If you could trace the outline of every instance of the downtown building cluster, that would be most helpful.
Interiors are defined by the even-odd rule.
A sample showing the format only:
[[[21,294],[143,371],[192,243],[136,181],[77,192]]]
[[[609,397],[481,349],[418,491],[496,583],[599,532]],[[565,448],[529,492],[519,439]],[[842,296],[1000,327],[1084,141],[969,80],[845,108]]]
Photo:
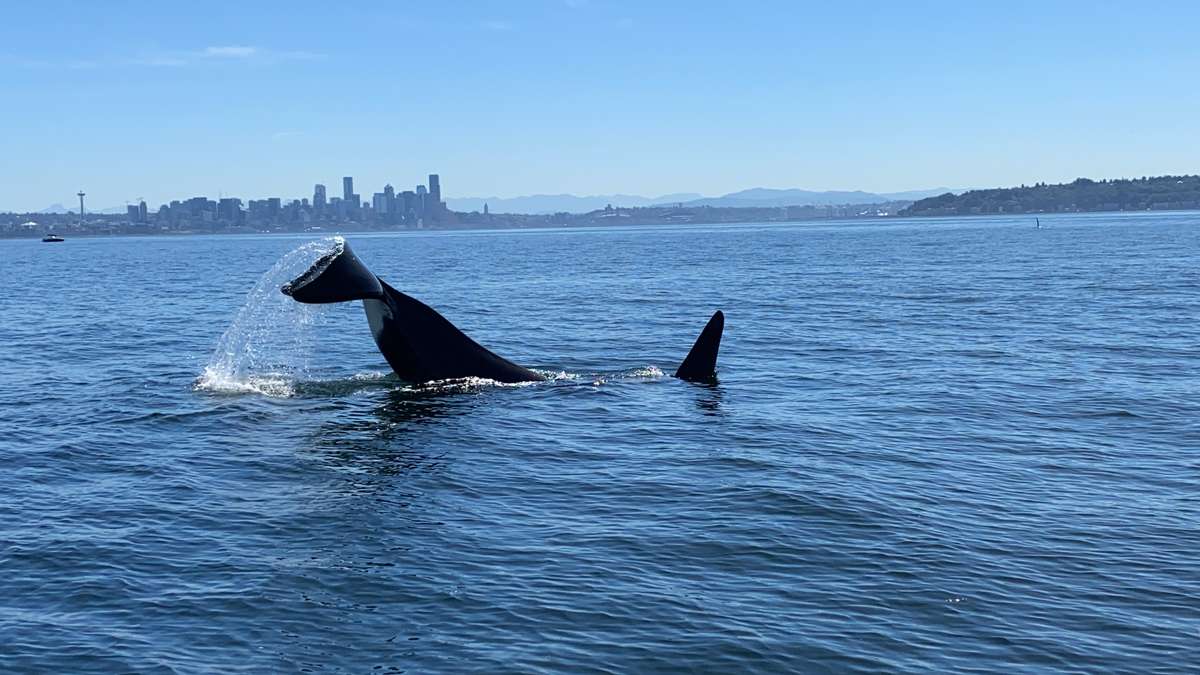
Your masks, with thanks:
[[[359,224],[365,226],[410,229],[431,228],[446,224],[454,218],[442,199],[439,175],[430,173],[427,185],[416,185],[415,189],[398,192],[389,184],[366,201],[354,190],[353,177],[342,178],[342,196],[329,197],[325,184],[314,185],[312,198],[295,199],[285,202],[279,197],[245,201],[232,197],[222,197],[214,200],[204,197],[173,201],[160,207],[155,215],[148,213],[145,202],[128,207],[127,219],[130,224],[152,225],[161,230],[228,229],[250,228],[256,230],[280,228],[293,229],[326,225]]]

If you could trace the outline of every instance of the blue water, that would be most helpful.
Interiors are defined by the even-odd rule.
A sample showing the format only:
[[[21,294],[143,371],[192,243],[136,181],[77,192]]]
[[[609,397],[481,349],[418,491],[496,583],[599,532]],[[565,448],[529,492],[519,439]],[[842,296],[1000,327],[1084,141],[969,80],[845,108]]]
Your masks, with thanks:
[[[1044,230],[1018,218],[346,236],[360,257],[386,281],[430,304],[500,355],[555,376],[550,382],[517,387],[467,381],[417,389],[395,380],[373,345],[360,305],[302,308],[273,290],[321,245],[287,255],[313,238],[267,236],[72,239],[63,244],[0,240],[0,671],[7,672],[590,672],[1038,672],[1196,672],[1200,658],[1200,214],[1043,217]],[[714,309],[728,315],[717,386],[691,385],[669,377]]]

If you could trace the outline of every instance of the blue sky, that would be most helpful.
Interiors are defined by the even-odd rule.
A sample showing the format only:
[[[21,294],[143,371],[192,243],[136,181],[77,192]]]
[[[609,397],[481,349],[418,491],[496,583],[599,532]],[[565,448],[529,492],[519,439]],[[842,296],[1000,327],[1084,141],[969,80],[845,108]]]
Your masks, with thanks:
[[[735,3],[550,0],[524,2],[390,3],[112,2],[6,2],[0,15],[0,211],[69,203],[82,186],[95,207],[116,206],[143,196],[152,204],[195,195],[307,197],[317,181],[338,192],[341,175],[354,175],[359,192],[368,195],[387,182],[406,188],[439,171],[446,196],[510,196],[534,193],[718,194],[756,186],[888,191],[945,186],[982,186],[1200,171],[1200,51],[1193,35],[1200,16],[1197,2],[741,2]]]

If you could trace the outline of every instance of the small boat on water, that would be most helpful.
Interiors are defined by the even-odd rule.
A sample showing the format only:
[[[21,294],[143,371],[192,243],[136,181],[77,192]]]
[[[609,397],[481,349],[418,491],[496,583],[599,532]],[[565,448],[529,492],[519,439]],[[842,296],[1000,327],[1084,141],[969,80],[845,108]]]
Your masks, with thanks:
[[[62,242],[66,240],[62,237],[52,233],[48,233],[42,238],[41,242]]]

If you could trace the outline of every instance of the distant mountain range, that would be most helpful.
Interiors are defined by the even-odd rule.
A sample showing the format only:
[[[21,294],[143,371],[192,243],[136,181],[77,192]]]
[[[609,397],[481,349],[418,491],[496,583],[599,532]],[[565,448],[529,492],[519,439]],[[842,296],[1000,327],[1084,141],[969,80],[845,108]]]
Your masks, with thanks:
[[[581,196],[569,194],[540,194],[507,198],[491,197],[482,198],[470,197],[446,199],[447,206],[452,210],[462,212],[482,211],[485,202],[491,212],[498,213],[540,214],[561,212],[584,213],[604,208],[610,204],[615,207],[642,207],[700,199],[704,196],[697,193],[680,193],[651,198],[635,195],[618,194]]]
[[[795,189],[753,188],[716,197],[707,197],[694,193],[681,193],[650,197],[620,194],[580,196],[568,194],[548,195],[543,194],[506,198],[450,198],[446,200],[450,209],[463,212],[482,211],[485,202],[491,212],[536,214],[560,212],[582,213],[604,208],[610,204],[615,207],[642,207],[680,204],[686,207],[708,206],[719,207],[769,207],[811,205],[817,206],[878,203],[896,201],[913,201],[950,192],[956,193],[962,191],[943,188],[887,193],[873,193],[861,191],[814,191]]]
[[[77,213],[76,209],[62,205],[61,203],[56,203],[38,211],[37,213],[50,214],[56,214]],[[86,209],[89,213],[108,214],[118,214],[126,212],[126,207],[110,207],[105,209],[94,210],[90,208]]]

